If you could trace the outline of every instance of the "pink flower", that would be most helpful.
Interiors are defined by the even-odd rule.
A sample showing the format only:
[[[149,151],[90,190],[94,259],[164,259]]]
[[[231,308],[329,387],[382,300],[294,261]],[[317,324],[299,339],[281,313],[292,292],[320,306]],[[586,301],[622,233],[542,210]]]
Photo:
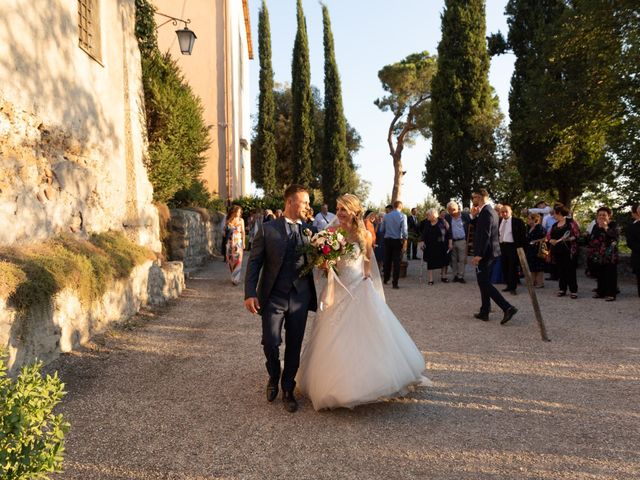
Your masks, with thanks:
[[[331,251],[331,249],[328,245],[324,245],[322,248],[322,252],[324,255],[328,255]]]

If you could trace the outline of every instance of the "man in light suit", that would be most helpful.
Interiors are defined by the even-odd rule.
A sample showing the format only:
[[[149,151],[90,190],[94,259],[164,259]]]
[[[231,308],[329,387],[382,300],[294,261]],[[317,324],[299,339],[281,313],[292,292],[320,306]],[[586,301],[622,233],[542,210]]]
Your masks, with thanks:
[[[289,412],[295,412],[299,406],[294,395],[295,377],[299,367],[301,348],[307,320],[308,311],[315,311],[317,306],[316,294],[312,273],[300,277],[299,273],[306,264],[306,259],[299,248],[310,240],[302,231],[302,224],[309,208],[309,198],[308,191],[305,187],[293,184],[285,190],[285,213],[279,218],[263,224],[254,237],[245,279],[245,307],[252,313],[262,315],[262,342],[269,378],[266,388],[267,401],[272,402],[277,397],[279,384],[282,389],[285,409]],[[282,339],[282,326],[286,329],[284,368],[281,373],[279,350]]]
[[[491,282],[491,271],[494,259],[500,256],[499,231],[499,221],[497,213],[491,206],[487,204],[489,195],[485,189],[476,189],[471,196],[474,207],[474,255],[472,263],[476,268],[477,280],[481,295],[481,307],[479,313],[473,314],[475,318],[485,321],[489,320],[490,303],[492,299],[504,312],[501,324],[507,323],[517,313],[517,308],[510,304],[500,293]]]

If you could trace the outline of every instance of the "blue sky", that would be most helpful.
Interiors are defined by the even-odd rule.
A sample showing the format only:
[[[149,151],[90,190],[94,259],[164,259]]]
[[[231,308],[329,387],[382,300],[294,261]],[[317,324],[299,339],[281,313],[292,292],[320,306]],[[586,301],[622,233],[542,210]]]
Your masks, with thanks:
[[[372,102],[384,94],[376,73],[385,65],[399,61],[411,53],[426,50],[435,55],[441,34],[440,19],[445,0],[324,0],[330,11],[338,67],[341,77],[345,116],[362,137],[362,148],[355,158],[361,176],[372,183],[369,202],[379,204],[392,192],[393,169],[385,135],[392,117],[390,113],[383,113]],[[280,83],[291,82],[291,57],[296,30],[296,0],[267,0],[267,6],[270,16],[272,40],[272,59],[275,81]],[[421,182],[425,159],[430,149],[429,141],[420,140],[413,146],[403,151],[403,163],[407,174],[404,179],[402,199],[407,206],[420,202],[428,195],[428,188]],[[312,84],[323,91],[323,71],[322,16],[320,3],[316,0],[303,0],[309,39]],[[490,81],[498,94],[503,114],[508,115],[508,94],[514,59],[511,54],[492,59]],[[251,81],[252,115],[257,114],[257,100],[259,67],[257,39],[257,22],[261,0],[250,0],[251,24],[255,56],[250,69]],[[504,9],[507,0],[487,0],[487,32],[507,31]]]

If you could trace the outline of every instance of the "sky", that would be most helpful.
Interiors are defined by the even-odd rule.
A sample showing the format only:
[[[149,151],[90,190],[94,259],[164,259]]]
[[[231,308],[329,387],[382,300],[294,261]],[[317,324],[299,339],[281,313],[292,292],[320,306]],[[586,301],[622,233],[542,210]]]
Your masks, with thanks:
[[[441,17],[445,0],[323,0],[329,10],[334,38],[336,59],[341,78],[344,112],[348,121],[362,137],[362,147],[354,159],[361,177],[372,183],[367,203],[377,205],[390,197],[393,181],[393,166],[387,143],[387,132],[393,114],[380,111],[373,102],[384,95],[377,73],[383,66],[400,61],[409,54],[426,50],[431,54],[436,54],[441,32]],[[296,0],[267,0],[271,26],[272,60],[275,83],[291,83],[291,59],[296,30]],[[421,203],[430,193],[422,179],[426,157],[430,150],[430,142],[422,139],[403,151],[403,166],[407,173],[404,178],[401,197],[406,206]],[[303,0],[309,43],[311,71],[311,83],[323,92],[324,74],[322,18],[321,3],[317,0]],[[493,57],[491,64],[490,82],[498,94],[502,112],[508,116],[508,95],[514,59],[512,54]],[[252,117],[257,115],[258,80],[259,76],[258,41],[258,14],[262,0],[249,0],[254,56],[250,69],[250,87],[252,102]],[[501,31],[506,35],[508,30],[503,10],[508,0],[486,0],[487,34]]]

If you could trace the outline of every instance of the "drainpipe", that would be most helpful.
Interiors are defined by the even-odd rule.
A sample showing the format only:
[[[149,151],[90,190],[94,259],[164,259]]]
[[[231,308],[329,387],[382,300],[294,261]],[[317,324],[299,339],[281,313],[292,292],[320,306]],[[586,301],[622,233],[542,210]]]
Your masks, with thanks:
[[[224,43],[224,56],[225,84],[224,100],[225,106],[225,122],[226,126],[225,131],[225,176],[227,203],[230,206],[232,198],[232,181],[231,158],[232,137],[231,132],[232,119],[231,106],[231,74],[230,70],[231,60],[230,61],[231,50],[229,29],[228,0],[223,0],[223,21]]]

